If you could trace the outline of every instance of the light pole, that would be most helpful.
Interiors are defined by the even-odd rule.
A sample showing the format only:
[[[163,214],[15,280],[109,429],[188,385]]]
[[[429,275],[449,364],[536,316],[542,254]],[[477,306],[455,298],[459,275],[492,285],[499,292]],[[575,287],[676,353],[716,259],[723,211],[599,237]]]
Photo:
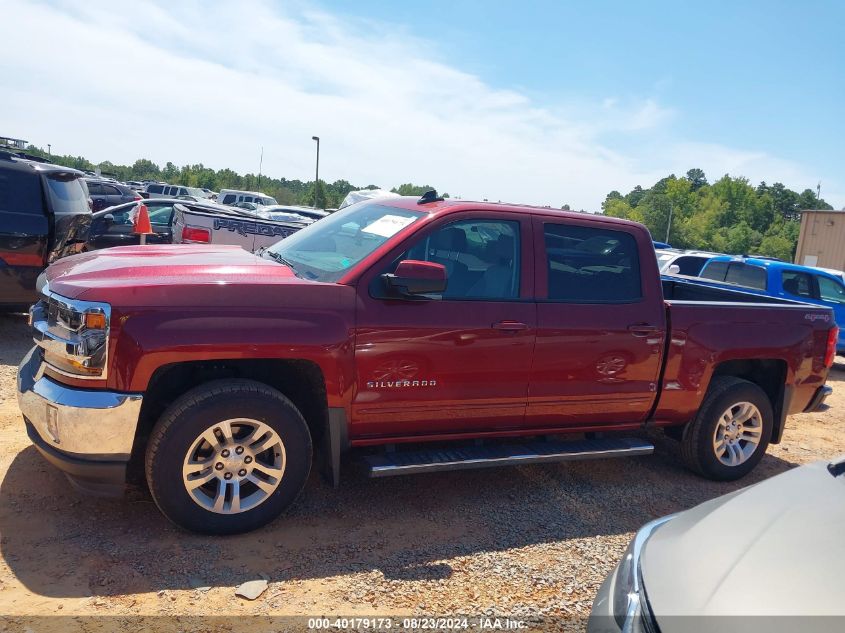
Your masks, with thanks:
[[[665,241],[668,245],[669,241],[669,237],[671,226],[673,211],[673,202],[670,201],[670,207],[667,228]]]
[[[48,143],[48,156],[51,157],[51,144]]]
[[[315,182],[315,190],[314,207],[317,208],[318,204],[318,193],[319,171],[319,161],[320,139],[318,136],[312,136],[312,140],[316,141],[316,159]]]

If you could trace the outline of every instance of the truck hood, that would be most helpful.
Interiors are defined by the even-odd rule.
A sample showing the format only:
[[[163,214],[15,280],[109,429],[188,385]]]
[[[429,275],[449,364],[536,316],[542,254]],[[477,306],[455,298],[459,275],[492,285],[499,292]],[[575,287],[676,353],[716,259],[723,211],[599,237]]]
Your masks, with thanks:
[[[236,284],[240,286],[288,284],[314,284],[296,277],[291,269],[274,261],[258,257],[236,246],[192,245],[148,245],[118,247],[84,253],[62,259],[50,266],[45,274],[51,291],[68,298],[89,300],[108,301],[116,292],[125,296],[139,296],[147,289],[169,287],[187,291],[193,288]]]
[[[845,585],[842,580],[845,549],[845,475],[833,477],[824,461],[792,470],[737,492],[712,500],[679,515],[657,529],[645,545],[641,560],[642,580],[651,607],[662,632],[667,633],[676,630],[711,630],[715,622],[708,618],[690,617],[703,615],[736,616],[759,615],[845,615]],[[773,622],[767,618],[743,618],[743,630],[758,630],[752,625],[756,620],[763,631]],[[739,630],[730,623],[724,623],[726,629]]]

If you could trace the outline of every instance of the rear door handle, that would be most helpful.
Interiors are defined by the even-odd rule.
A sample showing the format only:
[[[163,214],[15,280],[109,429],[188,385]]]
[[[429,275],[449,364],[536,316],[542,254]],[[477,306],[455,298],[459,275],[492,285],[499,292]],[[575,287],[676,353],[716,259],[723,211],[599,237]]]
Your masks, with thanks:
[[[653,325],[645,324],[634,324],[628,326],[628,330],[633,336],[638,337],[646,337],[657,332],[658,332],[658,327]]]
[[[527,324],[521,322],[511,321],[502,321],[492,324],[492,328],[497,330],[513,332],[526,330],[528,328]]]

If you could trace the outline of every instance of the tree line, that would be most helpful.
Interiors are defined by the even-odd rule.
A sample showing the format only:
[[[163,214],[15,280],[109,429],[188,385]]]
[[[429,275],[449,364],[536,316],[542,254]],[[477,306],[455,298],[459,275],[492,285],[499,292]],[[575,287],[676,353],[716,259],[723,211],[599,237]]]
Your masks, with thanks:
[[[381,188],[376,185],[356,186],[345,180],[337,180],[333,182],[292,180],[249,173],[242,175],[230,169],[215,170],[200,164],[178,166],[169,161],[162,167],[148,159],[138,159],[131,165],[121,165],[106,161],[96,164],[81,156],[63,155],[50,155],[41,148],[30,145],[27,149],[27,153],[48,158],[51,162],[80,170],[93,171],[99,169],[101,174],[122,181],[160,180],[169,183],[218,191],[222,189],[233,189],[251,191],[260,191],[275,198],[280,204],[313,206],[316,202],[317,208],[330,209],[337,208],[350,191]],[[393,192],[403,195],[419,196],[434,187],[426,185],[417,185],[406,183],[393,188]]]
[[[611,191],[601,205],[605,215],[633,220],[646,224],[655,240],[667,241],[673,246],[733,254],[754,254],[792,261],[796,250],[802,209],[834,209],[809,188],[798,194],[779,183],[769,185],[764,182],[755,187],[745,178],[726,175],[710,185],[702,169],[690,169],[683,177],[669,176],[660,180],[647,190],[638,185],[624,196],[618,191]]]
[[[629,219],[646,224],[655,240],[666,241],[676,247],[737,254],[757,254],[792,261],[800,229],[800,211],[807,209],[830,209],[834,208],[809,188],[798,194],[779,183],[768,185],[762,181],[756,188],[745,178],[726,175],[711,184],[702,169],[690,169],[685,176],[677,177],[673,174],[645,189],[638,185],[625,195],[615,190],[609,193],[601,206],[604,215]],[[259,190],[274,197],[280,204],[313,205],[323,208],[337,208],[350,191],[380,188],[372,184],[361,187],[340,179],[330,183],[277,178],[249,173],[242,175],[230,169],[214,170],[201,164],[178,166],[169,161],[162,167],[148,159],[138,159],[131,165],[119,165],[106,161],[96,165],[82,156],[50,155],[51,162],[93,172],[98,167],[102,174],[121,180],[160,180],[174,184],[218,190],[222,189]],[[401,195],[418,196],[435,187],[405,183],[390,190]],[[43,149],[30,145],[26,152],[49,157]]]

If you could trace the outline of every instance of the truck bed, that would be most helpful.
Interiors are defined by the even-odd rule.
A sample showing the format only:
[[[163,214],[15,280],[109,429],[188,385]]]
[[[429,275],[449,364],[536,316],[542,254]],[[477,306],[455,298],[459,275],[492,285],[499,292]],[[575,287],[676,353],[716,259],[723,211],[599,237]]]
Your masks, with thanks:
[[[826,348],[828,333],[834,322],[832,310],[827,307],[721,287],[697,279],[663,275],[662,282],[671,335],[667,343],[662,388],[654,418],[659,424],[683,421],[693,416],[698,409],[715,369],[727,363],[738,364],[749,358],[765,359],[768,369],[778,374],[778,382],[791,391],[786,406],[789,414],[803,411],[824,381],[825,372],[822,363]]]

